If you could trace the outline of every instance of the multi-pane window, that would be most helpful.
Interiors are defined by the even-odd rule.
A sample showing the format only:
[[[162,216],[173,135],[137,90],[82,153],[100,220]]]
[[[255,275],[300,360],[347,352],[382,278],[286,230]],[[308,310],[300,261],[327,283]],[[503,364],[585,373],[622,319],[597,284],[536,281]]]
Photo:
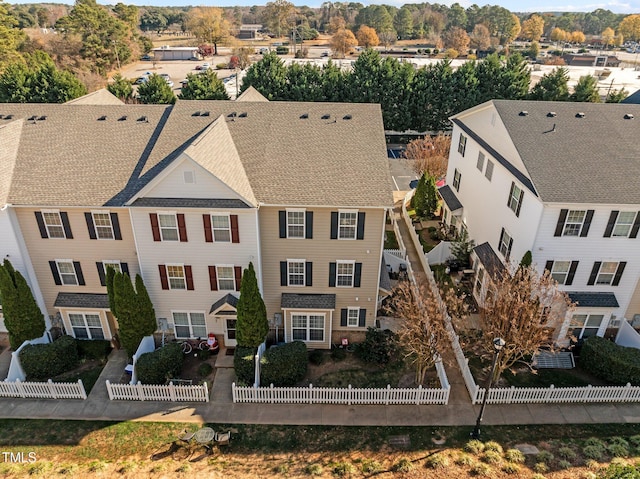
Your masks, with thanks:
[[[508,205],[510,209],[517,214],[519,213],[520,204],[522,192],[522,189],[514,183],[512,183],[511,193],[509,199]]]
[[[561,285],[565,284],[568,276],[571,263],[570,261],[554,261],[551,271],[551,277]]]
[[[355,262],[342,262],[338,261],[336,265],[336,270],[337,274],[336,283],[337,286],[349,287],[353,287],[354,267]]]
[[[357,217],[357,212],[339,212],[338,233],[338,239],[356,239]]]
[[[122,272],[120,261],[116,260],[103,260],[103,262],[102,262],[105,274],[105,276],[107,272],[107,268],[113,268],[117,272]]]
[[[82,339],[104,339],[104,332],[100,320],[99,314],[69,313],[69,320],[71,324],[75,338]]]
[[[60,214],[59,212],[43,212],[42,215],[49,238],[66,238],[63,225]]]
[[[499,250],[505,258],[509,257],[511,250],[512,240],[511,236],[507,232],[507,231],[503,229],[499,246]]]
[[[177,218],[175,214],[158,214],[159,225],[161,234],[162,241],[178,241],[179,239],[178,227],[177,222]]]
[[[175,333],[176,338],[201,338],[207,335],[205,316],[205,314],[201,312],[172,312],[173,317]]]
[[[485,177],[490,181],[491,181],[494,168],[494,164],[491,160],[487,160],[487,164],[485,172]]]
[[[465,154],[467,140],[467,137],[462,134],[460,134],[459,142],[458,147],[458,151],[463,157]]]
[[[456,190],[457,191],[459,191],[461,178],[461,174],[456,168],[454,171],[453,186]]]
[[[215,242],[230,242],[231,240],[230,218],[229,215],[211,215],[211,221],[213,233],[213,237]]]
[[[305,286],[305,260],[293,260],[287,262],[288,272],[288,286]]]
[[[581,230],[585,219],[586,214],[586,210],[569,210],[566,218],[563,232],[563,236],[579,236]]]
[[[287,210],[287,238],[305,238],[305,211],[301,210],[297,211],[293,211]]]
[[[483,152],[479,152],[477,162],[477,166],[476,164],[477,169],[481,172],[483,171],[485,156]]]
[[[595,284],[600,285],[611,285],[615,275],[618,268],[618,262],[602,262],[599,270]]]
[[[218,290],[235,290],[235,285],[234,266],[216,266],[216,273],[218,284]]]
[[[184,266],[182,265],[167,265],[166,268],[167,272],[167,276],[170,289],[186,289],[186,280]]]
[[[351,327],[355,327],[359,326],[359,315],[360,309],[358,308],[348,308],[347,311],[347,326]]]
[[[484,270],[483,268],[479,268],[476,278],[475,289],[478,294],[481,292],[483,283],[484,274]]]
[[[324,324],[325,316],[317,314],[292,314],[292,332],[293,340],[310,341],[324,341]]]
[[[604,315],[598,314],[573,314],[570,325],[569,336],[575,338],[576,340],[596,336],[604,319]]]
[[[56,261],[57,266],[61,281],[63,285],[78,285],[78,281],[74,265],[72,261]]]
[[[617,217],[615,225],[612,232],[612,237],[628,237],[630,232],[636,216],[636,212],[620,212]]]
[[[92,212],[93,220],[97,238],[100,239],[114,239],[114,234],[111,219],[110,213],[98,213]]]

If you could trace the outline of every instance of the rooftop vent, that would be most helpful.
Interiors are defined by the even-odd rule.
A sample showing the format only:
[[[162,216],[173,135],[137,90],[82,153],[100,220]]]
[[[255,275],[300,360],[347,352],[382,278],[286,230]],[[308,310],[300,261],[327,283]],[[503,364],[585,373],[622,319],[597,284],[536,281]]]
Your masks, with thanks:
[[[4,117],[4,115],[0,114],[0,119],[3,119]]]
[[[239,117],[241,118],[245,118],[249,115],[248,114],[247,112],[243,112],[239,114]]]
[[[30,117],[29,116],[28,121],[36,121],[38,117],[35,115],[34,115]]]
[[[525,110],[519,112],[519,116],[528,116],[528,111],[523,111]]]
[[[210,112],[208,111],[203,111],[205,112],[201,112],[200,116],[202,116],[206,117],[210,116]]]
[[[322,116],[321,119],[326,120],[330,119],[331,115],[330,117],[330,114],[326,114]]]
[[[148,124],[148,120],[147,116],[142,116],[137,119],[137,122],[147,122]]]
[[[310,116],[306,113],[305,113],[301,115],[300,118],[301,119],[308,119],[309,117]]]
[[[7,115],[5,115],[4,119],[7,120],[13,119],[13,115],[11,114]]]
[[[635,115],[628,113],[624,115],[624,119],[633,119]]]
[[[585,117],[585,113],[583,112],[580,112],[576,113],[575,117],[578,118],[583,118]]]
[[[238,114],[234,111],[227,115],[228,118],[235,118],[237,115]]]
[[[127,120],[127,116],[125,115],[121,116],[119,119],[118,117],[118,121],[125,121]]]
[[[41,116],[37,119],[40,121],[43,121],[47,119],[47,116]]]
[[[191,115],[196,117],[201,115],[200,111],[196,111]]]
[[[551,111],[547,113],[547,117],[556,117],[557,115],[557,113],[553,111]]]
[[[99,121],[104,121],[108,118],[107,117],[106,115],[103,115],[99,117],[98,120]]]
[[[345,115],[343,118],[343,120],[350,120],[352,119],[352,115]]]

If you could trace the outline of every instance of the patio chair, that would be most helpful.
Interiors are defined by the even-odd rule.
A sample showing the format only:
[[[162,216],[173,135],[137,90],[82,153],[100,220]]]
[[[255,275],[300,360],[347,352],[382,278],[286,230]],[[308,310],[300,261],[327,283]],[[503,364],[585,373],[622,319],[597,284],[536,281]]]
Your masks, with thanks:
[[[215,442],[217,446],[229,445],[230,441],[231,432],[229,431],[225,433],[216,433],[214,439]]]

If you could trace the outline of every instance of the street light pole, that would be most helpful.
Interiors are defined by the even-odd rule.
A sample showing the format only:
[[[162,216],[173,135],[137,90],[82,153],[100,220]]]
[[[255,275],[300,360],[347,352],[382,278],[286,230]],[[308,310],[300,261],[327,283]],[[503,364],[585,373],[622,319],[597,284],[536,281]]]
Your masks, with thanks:
[[[490,389],[492,385],[493,379],[498,358],[501,351],[504,347],[506,343],[503,339],[498,337],[493,340],[494,353],[488,384],[484,394],[482,403],[475,427],[471,434],[472,439],[480,439],[480,428]]]

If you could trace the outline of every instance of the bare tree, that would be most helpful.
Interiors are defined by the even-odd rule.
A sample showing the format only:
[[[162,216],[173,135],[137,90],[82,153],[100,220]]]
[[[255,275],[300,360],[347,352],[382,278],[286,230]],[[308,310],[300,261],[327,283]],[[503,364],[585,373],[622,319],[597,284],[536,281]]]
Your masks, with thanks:
[[[412,168],[420,178],[425,173],[429,176],[438,179],[446,175],[451,139],[448,135],[439,134],[436,136],[429,136],[424,138],[411,141],[407,146],[405,153],[405,157],[410,163]]]

